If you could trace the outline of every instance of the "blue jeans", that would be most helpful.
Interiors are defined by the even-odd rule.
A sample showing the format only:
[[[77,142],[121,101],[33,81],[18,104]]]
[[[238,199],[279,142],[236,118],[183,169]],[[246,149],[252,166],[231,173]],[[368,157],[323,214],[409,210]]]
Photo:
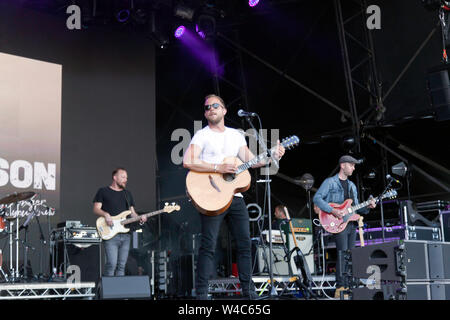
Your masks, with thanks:
[[[202,233],[197,265],[196,290],[196,295],[204,295],[208,293],[208,281],[213,273],[213,268],[215,267],[214,258],[216,243],[222,221],[225,219],[233,237],[236,242],[237,263],[241,287],[244,294],[248,294],[253,288],[251,280],[251,274],[252,270],[251,263],[251,245],[249,225],[249,215],[243,198],[239,197],[233,197],[233,200],[229,208],[223,213],[217,216],[211,216],[201,215],[201,227]]]
[[[125,276],[125,267],[128,257],[130,246],[130,241],[131,237],[129,233],[119,233],[113,238],[109,240],[104,240],[103,242],[105,250],[106,260],[105,265],[104,276]]]

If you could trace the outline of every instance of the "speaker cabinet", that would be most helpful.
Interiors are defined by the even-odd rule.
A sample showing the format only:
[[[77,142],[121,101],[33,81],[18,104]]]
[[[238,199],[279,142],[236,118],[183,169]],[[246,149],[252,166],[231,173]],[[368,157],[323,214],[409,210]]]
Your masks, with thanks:
[[[101,243],[90,244],[80,243],[81,244],[73,243],[66,243],[65,246],[63,241],[57,243],[57,253],[55,253],[55,259],[57,272],[61,272],[66,280],[67,278],[67,268],[71,265],[75,265],[79,266],[81,274],[80,276],[81,282],[98,282],[101,276],[102,271],[101,250]]]
[[[114,299],[151,298],[150,283],[150,278],[147,276],[113,276],[111,277],[103,276],[99,284],[100,299]]]
[[[427,78],[427,84],[431,105],[434,110],[435,114],[435,118],[437,121],[441,121],[450,119],[450,82],[448,70],[448,66],[440,66],[429,70]]]
[[[354,277],[365,279],[371,275],[367,273],[367,268],[372,265],[376,265],[380,268],[381,276],[381,280],[393,281],[430,280],[429,265],[427,241],[392,241],[394,242],[385,243],[352,249],[352,265]],[[405,273],[403,278],[401,272]]]
[[[255,252],[255,262],[254,275],[267,275],[269,272],[268,266],[270,262],[269,249],[269,245],[263,246],[257,245]],[[273,267],[272,271],[275,276],[289,276],[289,270],[288,263],[284,260],[285,252],[283,248],[276,246],[272,246],[272,257]]]

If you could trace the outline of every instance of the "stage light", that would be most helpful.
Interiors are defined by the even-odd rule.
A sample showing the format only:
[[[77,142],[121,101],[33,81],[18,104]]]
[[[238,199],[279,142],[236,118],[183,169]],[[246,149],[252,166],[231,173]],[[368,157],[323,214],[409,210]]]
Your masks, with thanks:
[[[206,40],[210,39],[215,36],[214,35],[216,30],[216,21],[214,17],[208,14],[202,14],[198,17],[197,21],[198,31],[199,35],[206,39]],[[199,33],[202,32],[202,34]]]
[[[249,0],[249,2],[248,2],[250,7],[255,7],[259,2],[259,0]]]
[[[122,9],[117,13],[116,18],[120,23],[124,23],[125,22],[129,19],[130,15],[130,10],[126,9]]]
[[[404,177],[406,174],[408,170],[408,169],[405,163],[404,162],[400,162],[400,163],[394,165],[391,169],[392,169],[392,173],[399,176]]]
[[[192,21],[194,14],[195,10],[185,6],[179,4],[175,7],[174,11],[174,15],[190,21]]]
[[[352,136],[344,136],[342,139],[341,144],[344,149],[348,150],[352,149],[355,145],[355,138]]]
[[[177,38],[183,37],[182,36],[184,33],[186,28],[183,26],[179,26],[175,31],[174,36]]]
[[[206,36],[204,32],[200,30],[197,24],[196,25],[196,31],[199,36],[204,39],[205,39]]]

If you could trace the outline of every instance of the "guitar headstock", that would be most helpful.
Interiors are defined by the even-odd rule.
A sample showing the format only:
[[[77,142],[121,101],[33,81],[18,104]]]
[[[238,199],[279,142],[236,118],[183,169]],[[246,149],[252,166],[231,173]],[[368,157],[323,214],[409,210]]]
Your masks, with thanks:
[[[362,228],[363,226],[364,228],[363,218],[364,220],[363,216],[360,216],[358,220],[358,227]]]
[[[290,217],[288,210],[286,206],[283,206],[284,211],[287,219],[290,220],[291,220]]]
[[[297,136],[294,135],[283,139],[281,143],[281,144],[284,148],[289,149],[299,144],[300,140]]]
[[[389,190],[385,193],[383,194],[382,198],[384,199],[388,198],[393,199],[397,197],[397,191],[395,189],[391,189]]]
[[[174,203],[173,202],[170,206],[169,203],[165,203],[165,207],[164,207],[163,211],[167,213],[170,213],[174,211],[178,211],[180,210],[180,206]]]

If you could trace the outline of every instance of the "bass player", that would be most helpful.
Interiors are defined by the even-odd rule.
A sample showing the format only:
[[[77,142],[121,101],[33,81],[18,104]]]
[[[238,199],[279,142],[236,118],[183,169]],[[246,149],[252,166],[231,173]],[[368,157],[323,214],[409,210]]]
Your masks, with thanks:
[[[224,212],[215,216],[200,214],[202,235],[197,264],[197,273],[195,286],[197,300],[208,300],[208,281],[214,265],[214,255],[217,238],[222,221],[226,221],[236,243],[237,259],[239,278],[244,299],[253,299],[257,298],[253,282],[251,280],[252,273],[251,260],[251,245],[249,225],[249,215],[242,194],[238,193],[234,195],[230,207]],[[216,95],[207,95],[204,100],[204,115],[208,122],[207,126],[197,132],[192,139],[183,159],[183,167],[193,171],[202,172],[235,173],[237,169],[237,164],[225,164],[221,162],[227,157],[234,156],[245,162],[255,157],[247,146],[246,140],[238,130],[225,126],[224,119],[227,109],[222,98]],[[278,146],[273,156],[278,160],[283,156],[285,149],[278,142]],[[256,168],[266,165],[266,161],[262,161],[251,167]]]
[[[106,223],[111,227],[113,223],[111,217],[117,215],[126,210],[131,210],[131,217],[139,217],[134,209],[135,204],[131,192],[125,189],[128,177],[127,172],[124,168],[117,168],[112,173],[112,181],[110,186],[100,188],[97,192],[94,198],[93,212],[97,215],[105,218]],[[125,276],[125,267],[128,257],[130,246],[130,239],[131,237],[129,233],[119,233],[111,239],[103,241],[106,256],[104,276]],[[146,223],[147,218],[142,215],[140,219],[140,224]]]
[[[328,203],[342,203],[347,199],[352,199],[355,205],[359,203],[357,189],[354,183],[347,178],[352,175],[356,165],[360,161],[349,155],[343,155],[339,160],[340,172],[334,176],[325,179],[314,196],[313,199],[314,204],[323,211],[333,215],[337,218],[341,218],[344,214],[343,210],[331,207]],[[342,260],[343,252],[354,248],[356,233],[357,223],[351,220],[344,230],[334,235],[336,244],[337,260],[340,259],[342,261],[336,261],[336,285],[335,298],[339,298],[341,291],[348,289],[348,283],[345,282],[347,278],[341,276],[347,272],[347,266]],[[366,207],[357,211],[361,214],[367,214],[369,210]],[[371,208],[376,208],[376,201],[372,199],[369,206]],[[345,270],[340,270],[342,265]]]

